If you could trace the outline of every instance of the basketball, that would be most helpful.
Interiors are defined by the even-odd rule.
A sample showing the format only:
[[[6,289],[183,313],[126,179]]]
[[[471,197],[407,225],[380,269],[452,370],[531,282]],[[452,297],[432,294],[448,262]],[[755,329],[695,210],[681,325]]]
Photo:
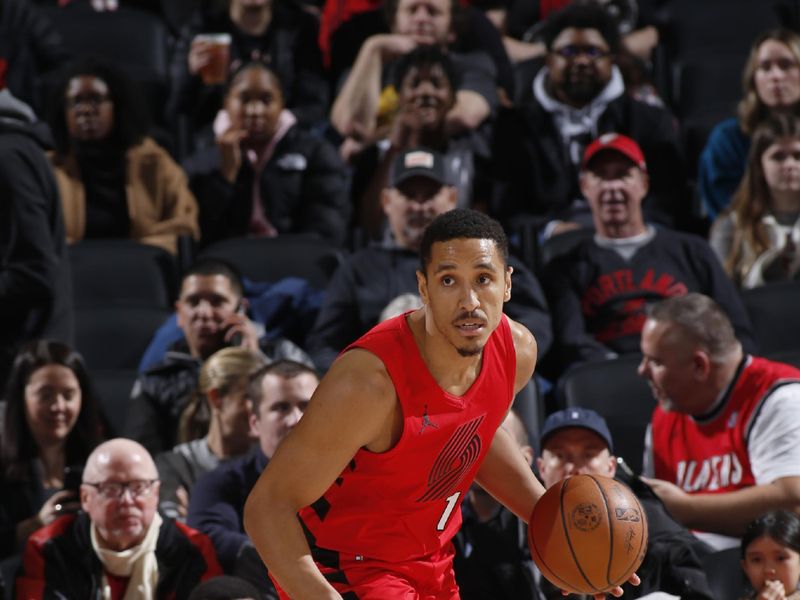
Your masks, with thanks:
[[[533,559],[544,576],[556,586],[571,593],[586,594],[603,593],[627,581],[640,565],[646,552],[648,533],[646,517],[639,501],[626,485],[611,478],[592,475],[576,475],[565,479],[548,489],[535,505],[528,531],[528,539]]]

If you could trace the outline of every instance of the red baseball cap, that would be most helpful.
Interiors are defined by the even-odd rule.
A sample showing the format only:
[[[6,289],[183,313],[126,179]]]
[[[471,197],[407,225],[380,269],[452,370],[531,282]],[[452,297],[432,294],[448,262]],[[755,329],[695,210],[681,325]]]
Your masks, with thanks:
[[[615,133],[607,133],[594,140],[585,150],[581,166],[582,168],[586,168],[590,160],[601,151],[615,151],[623,155],[637,165],[641,170],[646,171],[646,164],[642,150],[634,140],[624,135]]]

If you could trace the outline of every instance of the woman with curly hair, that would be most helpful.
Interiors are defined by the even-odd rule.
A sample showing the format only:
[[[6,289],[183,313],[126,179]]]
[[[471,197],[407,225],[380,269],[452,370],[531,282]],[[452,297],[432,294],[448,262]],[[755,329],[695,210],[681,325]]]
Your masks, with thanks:
[[[755,130],[744,177],[734,196],[732,205],[713,224],[709,241],[729,274],[740,287],[749,288],[773,281],[793,279],[800,269],[800,254],[797,249],[800,242],[800,117],[777,112]]]

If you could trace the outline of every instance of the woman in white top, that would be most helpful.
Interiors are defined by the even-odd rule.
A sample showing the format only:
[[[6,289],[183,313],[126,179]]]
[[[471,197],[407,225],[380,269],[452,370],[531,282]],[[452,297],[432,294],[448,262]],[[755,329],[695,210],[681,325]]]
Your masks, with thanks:
[[[754,133],[745,175],[735,194],[732,205],[716,219],[711,229],[710,242],[729,274],[741,288],[753,288],[770,282],[796,279],[800,270],[800,186],[800,118],[789,114],[775,114],[758,127]]]

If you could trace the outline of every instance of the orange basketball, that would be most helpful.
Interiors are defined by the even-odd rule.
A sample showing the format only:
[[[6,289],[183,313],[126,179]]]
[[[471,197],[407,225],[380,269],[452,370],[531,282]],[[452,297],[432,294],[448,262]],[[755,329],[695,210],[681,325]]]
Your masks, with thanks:
[[[592,475],[577,475],[565,479],[548,489],[535,506],[528,529],[529,543],[533,559],[544,576],[559,588],[572,593],[589,594],[603,593],[625,582],[641,563],[646,552],[648,533],[646,517],[639,501],[626,485],[611,478]]]

